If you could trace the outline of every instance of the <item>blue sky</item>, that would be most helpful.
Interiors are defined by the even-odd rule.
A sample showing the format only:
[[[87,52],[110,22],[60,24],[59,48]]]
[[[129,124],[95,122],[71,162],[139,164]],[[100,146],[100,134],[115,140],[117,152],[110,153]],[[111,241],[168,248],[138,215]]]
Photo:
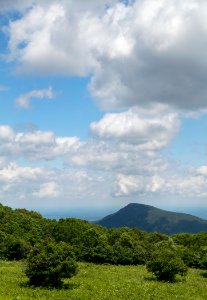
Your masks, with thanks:
[[[197,211],[206,207],[207,183],[206,143],[207,121],[207,61],[206,56],[207,34],[207,4],[201,0],[158,0],[121,1],[115,0],[70,0],[34,0],[14,1],[2,0],[0,5],[0,174],[1,202],[12,207],[24,207],[41,211],[86,210],[115,209],[123,206],[130,202],[138,202],[166,208],[187,211],[191,208]]]
[[[88,138],[88,130],[91,120],[97,120],[102,114],[95,104],[91,101],[89,93],[87,91],[88,78],[69,78],[60,76],[42,78],[27,76],[19,76],[10,74],[9,79],[4,86],[9,88],[2,92],[2,98],[7,97],[4,106],[5,112],[2,117],[2,124],[10,124],[13,126],[28,124],[32,124],[41,130],[48,131],[52,130],[59,135],[76,135],[83,139]],[[43,101],[35,101],[35,99],[31,99],[30,108],[25,110],[15,104],[14,99],[18,98],[18,96],[29,92],[33,90],[42,90],[47,89],[51,86],[54,92],[54,98]],[[12,83],[12,88],[8,85]]]
[[[197,167],[195,166],[205,165],[207,152],[206,145],[207,119],[205,115],[198,118],[192,119],[186,119],[186,118],[182,120],[182,125],[179,131],[179,133],[174,139],[169,147],[163,151],[167,155],[173,156],[177,160],[178,160],[187,165],[191,165]]]

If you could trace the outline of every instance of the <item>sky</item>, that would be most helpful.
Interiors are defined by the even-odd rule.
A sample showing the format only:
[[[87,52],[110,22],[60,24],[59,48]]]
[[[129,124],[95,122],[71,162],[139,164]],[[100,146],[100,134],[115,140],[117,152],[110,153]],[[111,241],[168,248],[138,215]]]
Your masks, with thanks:
[[[205,211],[207,202],[207,57],[207,2],[203,0],[136,0],[132,1],[104,0],[0,0],[0,198],[0,202],[11,207],[21,207],[43,211],[62,211],[75,210],[91,212],[97,210],[114,210],[131,202],[148,204],[158,207],[183,211],[198,210]]]

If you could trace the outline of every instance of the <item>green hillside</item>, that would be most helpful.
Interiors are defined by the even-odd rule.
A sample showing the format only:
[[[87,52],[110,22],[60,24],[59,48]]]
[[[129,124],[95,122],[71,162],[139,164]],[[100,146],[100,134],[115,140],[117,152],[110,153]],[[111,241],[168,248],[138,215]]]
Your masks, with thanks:
[[[194,234],[188,233],[181,233],[170,236],[159,232],[148,232],[135,228],[124,227],[120,228],[106,228],[96,224],[92,224],[86,221],[73,218],[54,220],[45,219],[39,213],[20,209],[12,209],[0,204],[0,300],[39,299],[131,299],[207,299],[207,282],[206,278],[207,262],[207,231]],[[53,270],[55,260],[53,255],[56,255],[58,269],[60,260],[67,248],[69,251],[65,261],[72,257],[79,267],[73,278],[63,277],[63,284],[55,289],[43,287],[39,288],[30,285],[27,269],[28,263],[32,261],[39,266],[36,270],[39,278],[39,272],[48,266]],[[131,204],[117,213],[123,216],[126,211],[133,211],[135,217],[137,214],[136,209],[140,208],[148,226],[153,226],[160,218],[161,212],[169,222],[178,223],[183,220],[183,214],[175,214],[158,210],[149,206]],[[170,271],[181,264],[185,265],[186,271],[185,276],[181,273],[177,273],[172,281],[166,280],[162,281],[148,268],[149,262],[153,263],[154,259],[156,264],[159,257],[166,263],[162,268],[170,262]],[[195,221],[204,222],[200,219],[185,214],[187,222]],[[127,213],[129,226],[133,214]],[[48,246],[49,252],[44,252]],[[52,249],[59,251],[55,253]]]
[[[133,228],[138,228],[145,231],[150,232],[156,231],[161,232],[167,234],[184,233],[197,233],[203,231],[207,231],[207,221],[197,217],[188,214],[172,212],[159,209],[152,206],[142,204],[132,203],[113,214],[109,215],[98,221],[95,223],[108,228],[128,227]]]
[[[131,204],[114,214],[103,219],[106,221],[117,221],[108,223],[108,227],[124,227],[118,228],[108,228],[82,220],[73,218],[69,218],[57,220],[46,219],[36,212],[28,211],[24,209],[12,209],[6,206],[0,205],[0,259],[13,260],[18,260],[25,259],[31,251],[35,245],[43,244],[44,242],[50,240],[54,243],[65,243],[71,247],[77,261],[102,264],[106,263],[116,265],[136,265],[145,264],[153,252],[160,247],[177,248],[183,260],[191,267],[202,267],[207,261],[207,238],[206,221],[187,215],[172,213],[156,209],[152,207],[136,204]],[[179,231],[183,233],[175,234],[171,237],[162,232],[174,233]],[[196,234],[185,233],[188,232],[204,231]],[[106,222],[98,222],[102,225],[106,226]],[[146,231],[153,231],[149,233]]]
[[[79,273],[74,277],[65,281],[65,285],[63,289],[32,288],[27,286],[27,279],[23,271],[23,262],[10,262],[0,261],[0,279],[1,283],[0,288],[0,300],[31,300],[35,299],[42,300],[49,300],[53,299],[58,300],[133,300],[166,300],[172,300],[176,299],[189,300],[200,300],[207,299],[207,285],[206,272],[194,269],[190,269],[185,280],[179,280],[174,283],[157,282],[150,273],[149,274],[144,266],[124,266],[98,265],[82,263],[79,264]]]

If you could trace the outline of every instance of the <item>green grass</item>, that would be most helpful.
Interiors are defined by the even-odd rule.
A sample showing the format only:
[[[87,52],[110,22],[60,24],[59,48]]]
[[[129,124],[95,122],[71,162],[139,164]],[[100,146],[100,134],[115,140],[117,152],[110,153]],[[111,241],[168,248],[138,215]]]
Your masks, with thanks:
[[[26,285],[27,279],[23,271],[23,262],[8,262],[0,261],[0,300],[16,300],[41,299],[48,300],[52,299],[59,300],[69,299],[80,300],[80,299],[87,300],[99,299],[111,300],[115,299],[120,300],[142,299],[143,300],[151,299],[160,300],[176,299],[197,300],[207,299],[207,272],[193,269],[190,270],[185,281],[179,280],[175,283],[171,283],[157,282],[150,273],[147,272],[144,266],[124,266],[96,265],[83,263],[79,264],[79,274],[69,280],[65,280],[65,285],[63,289],[59,290],[53,289],[49,290],[41,288],[31,288]]]

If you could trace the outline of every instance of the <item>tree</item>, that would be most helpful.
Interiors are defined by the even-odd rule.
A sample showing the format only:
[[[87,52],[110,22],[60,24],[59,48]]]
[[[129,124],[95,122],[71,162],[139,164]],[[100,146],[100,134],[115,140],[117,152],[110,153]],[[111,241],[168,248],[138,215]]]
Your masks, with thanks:
[[[177,274],[178,274],[182,276],[186,276],[187,272],[187,267],[182,260],[177,254],[176,252],[171,250],[172,249],[160,249],[158,250],[153,252],[150,259],[147,264],[147,270],[151,272],[156,276],[157,280],[160,280],[172,282],[175,281],[175,278]]]
[[[16,238],[11,235],[7,237],[4,242],[4,257],[9,260],[20,260],[26,258],[29,251],[30,247],[29,243],[19,238]]]
[[[29,279],[29,284],[34,286],[59,287],[62,285],[62,278],[70,278],[77,273],[77,264],[74,257],[71,247],[64,242],[56,243],[53,241],[49,240],[33,248],[27,260],[27,264],[26,268],[25,273]]]

